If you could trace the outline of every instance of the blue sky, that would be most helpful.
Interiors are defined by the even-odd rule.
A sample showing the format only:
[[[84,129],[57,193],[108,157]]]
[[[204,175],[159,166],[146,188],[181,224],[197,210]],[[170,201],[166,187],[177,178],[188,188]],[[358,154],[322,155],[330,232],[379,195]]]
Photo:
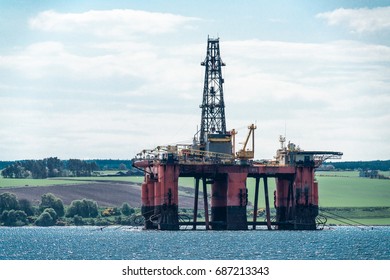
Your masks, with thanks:
[[[344,152],[343,160],[373,160],[390,158],[390,109],[390,1],[0,1],[0,160],[11,160],[57,156],[63,159],[72,158],[131,158],[140,150],[161,145],[190,142],[199,124],[204,70],[199,63],[205,58],[207,36],[220,37],[222,58],[227,65],[223,70],[227,128],[239,130],[237,142],[245,138],[248,124],[256,121],[256,159],[271,159],[279,145],[278,136],[286,133],[287,139],[306,150],[332,150]]]

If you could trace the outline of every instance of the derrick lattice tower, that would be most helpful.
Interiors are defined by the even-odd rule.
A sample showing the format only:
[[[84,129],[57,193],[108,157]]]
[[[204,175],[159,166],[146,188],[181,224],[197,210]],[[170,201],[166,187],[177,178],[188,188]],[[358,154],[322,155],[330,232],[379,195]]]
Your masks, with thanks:
[[[200,64],[205,67],[205,71],[203,95],[203,101],[200,107],[202,110],[200,136],[199,141],[201,145],[205,145],[209,134],[226,134],[225,107],[223,93],[223,86],[224,80],[222,76],[222,66],[225,66],[220,55],[219,38],[208,38],[206,59]]]

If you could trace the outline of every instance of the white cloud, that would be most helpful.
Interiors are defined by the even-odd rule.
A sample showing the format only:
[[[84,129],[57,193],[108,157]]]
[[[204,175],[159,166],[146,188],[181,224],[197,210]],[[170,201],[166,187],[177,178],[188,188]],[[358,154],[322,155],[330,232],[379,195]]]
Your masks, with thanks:
[[[59,13],[51,10],[42,12],[29,21],[29,26],[33,29],[51,32],[80,33],[86,33],[101,37],[117,38],[126,37],[136,34],[148,34],[153,35],[173,32],[181,28],[192,28],[192,23],[200,20],[197,18],[184,16],[167,13],[162,13],[125,9],[117,9],[113,10],[93,10],[81,13]]]
[[[226,85],[234,95],[230,97],[236,102],[245,102],[257,100],[277,101],[288,100],[324,102],[328,104],[337,104],[340,93],[348,97],[358,94],[362,95],[368,90],[367,85],[371,88],[370,94],[383,93],[387,87],[389,70],[387,66],[390,62],[390,47],[346,41],[342,41],[319,44],[311,44],[252,40],[244,41],[227,42],[224,46],[225,56],[230,56],[232,61],[227,64],[232,66],[227,72]]]
[[[69,46],[64,42],[43,42],[30,45],[17,54],[2,57],[2,67],[13,68],[24,87],[20,89],[15,82],[5,80],[1,89],[9,95],[1,100],[1,119],[0,123],[6,133],[1,141],[9,143],[4,147],[14,146],[12,139],[24,133],[31,141],[13,148],[13,152],[23,149],[19,154],[35,153],[30,156],[35,158],[44,151],[30,147],[44,145],[48,153],[62,157],[69,155],[83,157],[129,157],[142,149],[191,139],[200,121],[200,108],[204,68],[199,66],[199,62],[204,55],[206,48],[205,44],[187,44],[174,47],[162,44],[157,48],[146,42],[133,41],[85,44]],[[388,95],[390,70],[390,47],[346,41],[317,44],[250,40],[246,41],[221,41],[222,58],[228,65],[224,68],[227,127],[240,129],[239,141],[246,133],[246,126],[257,120],[259,128],[256,132],[257,158],[272,158],[278,145],[276,137],[284,132],[284,126],[287,122],[288,137],[305,149],[319,149],[340,150],[346,153],[345,159],[357,158],[353,153],[361,145],[390,137],[388,130],[382,129],[387,126],[390,116],[388,109],[390,102]],[[65,148],[61,150],[61,155],[55,152],[58,145]],[[374,153],[372,158],[387,158]],[[108,83],[105,87],[100,87],[101,81]]]
[[[317,14],[317,17],[324,19],[328,22],[329,25],[337,25],[346,26],[353,32],[361,33],[368,32],[373,32],[385,30],[390,31],[390,7],[378,7],[371,9],[367,8],[351,9],[346,9],[342,8],[334,10],[334,11]]]
[[[21,159],[26,158],[39,158],[53,156],[57,156],[64,159],[73,157],[82,158],[131,158],[142,149],[155,147],[159,145],[165,145],[185,139],[189,142],[195,128],[187,124],[179,126],[178,118],[183,118],[190,123],[194,122],[196,117],[189,115],[184,117],[175,112],[163,112],[160,107],[158,112],[150,111],[146,107],[141,110],[127,110],[120,108],[113,110],[99,110],[99,108],[88,108],[84,106],[79,110],[70,113],[62,108],[54,108],[55,110],[46,110],[39,104],[34,107],[34,101],[24,102],[26,106],[20,106],[19,102],[5,100],[0,98],[1,102],[0,118],[8,121],[0,121],[2,128],[0,132],[1,142],[0,151],[3,158]],[[11,109],[2,104],[14,105]]]
[[[24,47],[19,47],[0,55],[0,151],[4,159],[28,158],[41,158],[47,156],[96,158],[101,157],[128,158],[143,149],[191,139],[199,124],[204,70],[199,64],[206,52],[206,43],[182,38],[181,28],[196,23],[197,19],[174,15],[127,10],[114,10],[67,14],[48,11],[40,14],[29,22],[34,34],[37,30],[53,32],[40,34],[39,39]],[[246,135],[246,126],[255,121],[259,128],[256,132],[256,158],[272,158],[278,146],[278,135],[283,133],[287,123],[287,137],[305,149],[320,149],[339,150],[345,152],[344,160],[388,158],[390,131],[386,129],[390,120],[390,101],[388,91],[390,87],[390,50],[388,46],[350,41],[339,41],[324,43],[307,43],[255,40],[239,40],[225,41],[221,37],[221,55],[227,65],[224,69],[227,128],[239,129],[238,142]],[[164,33],[163,40],[156,43],[156,33]],[[94,37],[72,36],[79,33],[90,33]],[[368,152],[370,143],[376,143],[378,147]],[[104,32],[108,40],[101,40]],[[128,15],[120,19],[121,12]],[[166,34],[177,30],[178,34]],[[132,24],[131,20],[140,22]]]
[[[385,46],[346,41],[312,44],[285,42],[250,40],[248,41],[231,41],[223,44],[223,57],[227,64],[225,72],[225,99],[230,122],[240,120],[249,123],[257,120],[259,128],[256,132],[259,150],[258,158],[269,158],[277,147],[277,136],[284,133],[284,125],[287,124],[288,138],[305,149],[322,150],[339,150],[345,152],[344,159],[363,158],[365,153],[359,145],[368,149],[369,143],[378,143],[390,136],[390,131],[385,129],[390,119],[390,98],[389,94],[390,82],[390,47]],[[371,149],[369,153],[372,159],[389,157],[389,154]]]
[[[162,59],[158,57],[158,52],[152,48],[145,47],[145,44],[122,51],[113,51],[109,49],[104,50],[96,49],[92,46],[77,46],[78,50],[82,49],[89,54],[79,53],[71,48],[67,48],[62,42],[41,42],[39,43],[34,43],[18,53],[7,56],[0,56],[1,66],[3,68],[7,67],[18,71],[31,79],[51,78],[60,76],[64,79],[88,79],[109,78],[115,76],[131,76],[141,78],[148,78]],[[131,41],[127,45],[132,46]],[[154,64],[154,68],[149,66]]]

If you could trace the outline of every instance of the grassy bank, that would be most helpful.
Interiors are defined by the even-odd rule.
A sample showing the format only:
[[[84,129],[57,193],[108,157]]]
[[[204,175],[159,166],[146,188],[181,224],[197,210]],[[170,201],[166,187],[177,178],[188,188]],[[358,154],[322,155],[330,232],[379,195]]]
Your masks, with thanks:
[[[327,217],[327,224],[344,225],[390,225],[390,207],[324,207],[320,209],[320,214]]]
[[[342,172],[319,172],[315,174],[319,185],[319,201],[320,207],[390,207],[390,180],[362,178],[358,177],[358,173],[354,171],[346,171]],[[253,205],[253,201],[255,189],[255,180],[252,178],[248,178],[247,182],[247,186],[249,193],[249,200]],[[194,186],[194,178],[180,178],[179,184],[185,186],[190,187]],[[275,189],[275,178],[269,178],[268,181],[270,199],[272,200]],[[260,207],[265,207],[263,182],[261,179],[260,186],[260,197],[259,202]],[[142,182],[142,177],[134,177],[131,179],[138,182]]]
[[[319,202],[321,207],[383,207],[390,206],[390,180],[362,178],[354,176],[345,176],[345,171],[342,176],[325,176],[321,174],[317,174],[316,178],[317,178],[319,185]]]

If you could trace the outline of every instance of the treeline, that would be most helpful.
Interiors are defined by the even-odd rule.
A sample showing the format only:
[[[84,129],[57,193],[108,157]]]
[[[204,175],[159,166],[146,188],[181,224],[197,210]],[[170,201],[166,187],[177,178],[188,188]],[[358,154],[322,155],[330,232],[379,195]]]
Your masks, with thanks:
[[[54,177],[67,177],[92,176],[95,171],[106,170],[130,170],[129,174],[136,175],[142,175],[140,171],[132,167],[132,160],[114,160],[108,159],[104,160],[100,159],[94,160],[83,160],[77,159],[61,160],[56,157],[51,157],[40,160],[24,160],[12,162],[0,162],[0,169],[3,169],[1,175],[6,178],[25,178],[42,179]]]
[[[121,170],[125,169],[129,170],[133,168],[132,165],[132,160],[109,159],[94,159],[92,160],[87,160],[87,162],[94,162],[99,166],[100,170]]]
[[[62,161],[56,157],[53,157],[40,160],[29,160],[17,161],[3,169],[0,174],[5,178],[25,178],[42,179],[56,177],[83,176],[91,176],[93,171],[99,170],[99,166],[94,162],[88,162],[83,160],[77,159],[70,159],[66,161]]]
[[[77,159],[70,159],[66,161],[62,161],[56,157],[52,157],[41,160],[29,160],[17,161],[8,166],[2,170],[1,175],[5,178],[23,178],[44,179],[50,177],[58,177],[81,176],[91,176],[93,171],[99,170],[99,166],[94,162],[88,162],[83,160]]]
[[[375,161],[356,161],[336,162],[329,162],[324,164],[325,166],[328,165],[333,165],[336,169],[349,170],[354,170],[358,169],[367,170],[374,170],[389,171],[390,169],[390,160],[380,161],[382,160],[377,160]]]

